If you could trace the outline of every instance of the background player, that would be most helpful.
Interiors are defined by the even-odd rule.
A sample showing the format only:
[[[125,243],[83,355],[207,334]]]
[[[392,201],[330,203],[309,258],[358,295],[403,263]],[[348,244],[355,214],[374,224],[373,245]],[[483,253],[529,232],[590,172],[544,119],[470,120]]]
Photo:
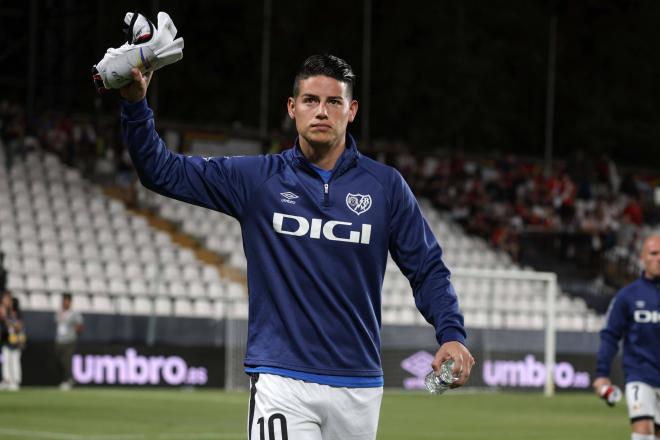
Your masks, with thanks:
[[[601,388],[611,384],[609,377],[611,364],[618,351],[619,340],[624,339],[623,364],[626,384],[625,391],[632,431],[631,440],[652,440],[660,438],[660,235],[655,235],[646,239],[643,245],[641,260],[644,271],[639,279],[621,289],[612,301],[609,309],[606,326],[601,332],[601,344],[598,352],[596,378],[592,384],[599,395]]]
[[[442,253],[407,184],[396,170],[361,155],[346,128],[356,115],[359,104],[353,98],[354,73],[346,62],[332,55],[310,56],[299,69],[287,108],[299,134],[294,147],[278,155],[206,158],[177,155],[168,150],[155,132],[153,113],[144,99],[151,75],[133,71],[134,83],[122,89],[122,126],[125,140],[142,184],[164,195],[217,210],[237,218],[241,224],[248,267],[249,319],[246,371],[251,374],[252,390],[248,429],[252,438],[263,438],[267,429],[271,438],[313,439],[375,439],[383,382],[380,360],[380,313],[381,291],[388,251],[410,281],[418,308],[435,329],[440,347],[431,366],[437,371],[444,360],[453,359],[457,387],[466,383],[474,360],[464,344],[465,330],[448,270],[442,261]],[[282,203],[283,194],[289,194],[289,203]]]
[[[74,384],[71,365],[73,355],[75,351],[77,339],[83,330],[83,318],[81,313],[72,308],[72,297],[70,293],[63,293],[61,301],[61,308],[55,315],[56,330],[55,345],[55,349],[58,365],[62,374],[60,386],[61,390],[66,391],[70,390]]]

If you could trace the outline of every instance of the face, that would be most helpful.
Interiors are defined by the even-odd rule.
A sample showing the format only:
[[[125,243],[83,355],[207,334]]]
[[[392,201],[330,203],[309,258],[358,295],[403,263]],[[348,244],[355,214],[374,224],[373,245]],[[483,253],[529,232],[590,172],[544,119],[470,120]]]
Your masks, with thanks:
[[[7,308],[12,308],[12,297],[10,293],[4,293],[2,297],[2,305]]]
[[[289,116],[295,120],[297,131],[300,137],[301,143],[313,148],[318,146],[325,147],[331,147],[344,142],[347,124],[353,121],[357,112],[358,103],[348,95],[347,84],[326,76],[312,76],[299,82],[299,88],[298,96],[289,98],[287,104]]]
[[[64,310],[68,310],[69,309],[71,305],[71,301],[70,298],[66,297],[63,297],[62,300],[62,307]]]
[[[660,236],[651,236],[645,241],[642,252],[641,259],[647,277],[652,278],[660,278]]]

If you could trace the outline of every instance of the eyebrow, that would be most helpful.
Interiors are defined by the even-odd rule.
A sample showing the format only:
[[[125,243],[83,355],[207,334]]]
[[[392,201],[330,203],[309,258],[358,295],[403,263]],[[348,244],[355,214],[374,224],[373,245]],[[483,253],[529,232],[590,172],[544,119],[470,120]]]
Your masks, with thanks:
[[[319,96],[314,94],[309,93],[305,93],[300,96],[303,97],[320,98]],[[341,96],[328,96],[327,99],[337,99],[342,100],[345,99]]]

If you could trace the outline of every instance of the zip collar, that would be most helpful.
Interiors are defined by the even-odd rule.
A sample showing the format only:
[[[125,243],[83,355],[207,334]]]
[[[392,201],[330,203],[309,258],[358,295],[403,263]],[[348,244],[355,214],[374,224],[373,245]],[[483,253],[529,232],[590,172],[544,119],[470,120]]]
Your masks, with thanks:
[[[640,278],[643,282],[647,283],[653,286],[657,289],[660,289],[660,278],[656,278],[650,279],[646,277],[646,274],[643,270]]]
[[[348,133],[346,135],[346,143],[344,151],[337,161],[332,171],[331,180],[343,174],[351,168],[357,165],[357,162],[361,154],[359,152],[354,138]],[[317,176],[317,174],[312,168],[309,162],[302,152],[299,142],[299,137],[296,137],[294,145],[288,152],[288,155],[292,164],[293,165]]]

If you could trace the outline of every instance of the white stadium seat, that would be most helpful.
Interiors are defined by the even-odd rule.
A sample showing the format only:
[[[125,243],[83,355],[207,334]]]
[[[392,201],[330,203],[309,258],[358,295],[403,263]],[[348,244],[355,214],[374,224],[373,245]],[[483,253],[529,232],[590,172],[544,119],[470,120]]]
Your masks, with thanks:
[[[59,258],[60,254],[60,250],[59,245],[55,242],[43,242],[42,246],[41,255],[48,260],[48,259]]]
[[[80,294],[72,294],[72,304],[75,305],[75,309],[81,312],[89,312],[93,311],[93,307],[88,295]]]
[[[91,260],[92,261],[86,261],[84,267],[84,273],[89,277],[98,277],[104,275],[104,268],[100,262]]]
[[[133,313],[141,315],[152,315],[152,300],[147,297],[142,296],[134,298],[133,307]]]
[[[31,292],[38,291],[42,291],[46,290],[46,284],[44,279],[41,274],[28,273],[25,280],[25,288]]]
[[[110,279],[117,278],[124,278],[125,271],[123,265],[118,261],[111,261],[105,264],[105,276]]]
[[[81,275],[75,276],[70,276],[67,285],[67,290],[73,293],[89,293],[89,290],[86,278]]]
[[[204,284],[200,281],[193,281],[188,284],[186,289],[188,295],[195,298],[206,297],[207,293]]]
[[[145,281],[141,279],[131,279],[129,282],[129,294],[137,296],[144,296],[149,294],[149,287]]]
[[[29,308],[33,310],[54,310],[50,301],[49,295],[44,292],[31,292],[29,295]]]
[[[121,260],[126,264],[140,264],[140,255],[135,247],[131,244],[125,244],[120,248],[119,252]]]
[[[226,296],[226,289],[225,285],[221,282],[213,282],[208,285],[208,289],[207,292],[209,297],[212,298],[222,298]]]
[[[178,265],[174,263],[170,263],[163,266],[163,270],[162,275],[164,279],[172,281],[182,280],[182,275],[180,269]]]
[[[168,316],[172,314],[172,301],[170,298],[159,296],[154,299],[154,310],[155,314],[164,316]]]
[[[62,292],[67,290],[66,282],[62,276],[56,275],[48,275],[46,283],[46,288],[51,292]]]
[[[22,274],[15,272],[9,272],[7,279],[7,288],[13,291],[18,290],[22,290],[26,288],[25,280]]]
[[[108,291],[114,295],[117,295],[126,294],[128,291],[126,284],[123,280],[117,279],[111,279],[109,285]]]
[[[38,257],[33,254],[27,254],[30,255],[23,259],[23,270],[30,273],[34,274],[43,272],[43,267],[41,261]]]
[[[176,297],[174,300],[174,316],[192,316],[195,314],[193,310],[192,303],[190,299],[181,297]]]
[[[61,250],[62,254],[61,254],[64,259],[80,259],[80,250],[75,242],[71,241],[67,241],[62,245]]]
[[[199,269],[196,265],[192,264],[186,264],[183,271],[182,276],[184,280],[191,281],[199,280],[201,278]]]
[[[220,278],[218,271],[214,266],[208,265],[204,265],[202,272],[202,277],[203,281],[207,282],[218,281]]]
[[[211,303],[208,299],[202,298],[197,298],[194,302],[193,307],[193,311],[195,316],[204,317],[211,317],[214,315],[214,311],[212,307]]]
[[[90,293],[93,295],[108,293],[109,289],[104,278],[92,276],[89,280],[89,284],[88,288]]]
[[[131,298],[127,296],[121,295],[116,297],[115,301],[116,301],[117,312],[121,314],[133,314],[133,302]]]
[[[246,296],[242,285],[238,284],[239,283],[229,282],[227,290],[227,294],[228,298],[245,298]]]
[[[183,281],[170,281],[168,284],[168,291],[170,296],[175,297],[181,297],[188,296],[187,291],[187,287]]]
[[[135,279],[137,278],[141,279],[146,278],[144,275],[143,270],[140,264],[134,263],[130,264],[126,264],[125,269],[125,277],[129,279]]]
[[[224,301],[216,299],[211,303],[212,313],[211,311],[211,316],[216,319],[226,318],[226,311],[227,307]]]
[[[243,301],[239,301],[228,304],[227,309],[227,317],[235,319],[247,319],[248,315],[248,306],[247,302]]]

